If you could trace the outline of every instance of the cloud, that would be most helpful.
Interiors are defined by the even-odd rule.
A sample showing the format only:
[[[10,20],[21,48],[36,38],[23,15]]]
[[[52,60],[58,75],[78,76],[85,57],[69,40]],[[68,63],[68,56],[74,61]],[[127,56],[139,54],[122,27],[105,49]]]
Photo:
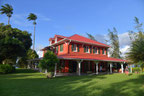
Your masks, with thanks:
[[[122,48],[120,48],[120,50],[122,54],[120,55],[125,56],[125,53],[129,52],[129,50],[130,46],[128,45],[127,45]]]
[[[119,42],[121,47],[123,47],[131,44],[131,40],[130,40],[128,32],[126,32],[118,35],[119,37]]]
[[[41,57],[43,56],[43,51],[40,50],[43,48],[44,48],[44,46],[40,44],[39,43],[36,47],[36,51],[40,58]]]
[[[51,21],[51,19],[46,16],[42,14],[38,14],[40,13],[36,14],[38,18],[38,20],[47,21]]]
[[[10,24],[11,22],[13,26],[14,25],[25,27],[29,27],[33,26],[32,22],[29,22],[27,19],[27,18],[29,14],[30,13],[23,13],[19,14],[13,14],[10,20]],[[42,14],[36,13],[38,14],[36,14],[38,18],[37,21],[38,22],[42,21],[46,21],[47,22],[52,20],[46,16]],[[5,15],[4,19],[3,17],[1,21],[3,22],[6,22],[7,24],[7,18]]]

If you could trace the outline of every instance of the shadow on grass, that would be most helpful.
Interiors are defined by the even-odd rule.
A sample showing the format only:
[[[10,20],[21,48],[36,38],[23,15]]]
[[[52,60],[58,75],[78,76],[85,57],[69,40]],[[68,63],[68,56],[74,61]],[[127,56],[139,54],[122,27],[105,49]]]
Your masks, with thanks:
[[[39,72],[37,70],[27,69],[16,69],[16,72],[14,73],[34,73]]]
[[[143,96],[144,92],[144,76],[143,74],[139,75],[125,76],[127,75],[121,74],[104,75],[84,76],[76,76],[60,77],[52,79],[47,79],[46,80],[45,75],[38,73],[33,72],[29,74],[30,73],[24,72],[27,74],[23,74],[21,70],[20,68],[20,73],[22,73],[22,74],[17,75],[17,74],[10,75],[10,77],[8,76],[3,76],[3,78],[0,78],[0,86],[1,84],[0,89],[1,96],[20,96],[22,93],[22,96],[67,96]],[[28,76],[33,76],[36,78],[32,78]],[[18,79],[17,79],[17,77],[23,77]],[[16,79],[11,79],[15,77]],[[119,75],[119,79],[118,77]]]

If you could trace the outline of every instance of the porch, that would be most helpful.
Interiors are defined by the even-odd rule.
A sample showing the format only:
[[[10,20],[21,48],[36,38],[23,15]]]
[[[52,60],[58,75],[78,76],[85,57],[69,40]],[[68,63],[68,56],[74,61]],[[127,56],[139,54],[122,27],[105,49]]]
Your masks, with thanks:
[[[58,64],[56,64],[55,71],[55,76],[66,76],[71,75],[69,76],[78,75],[86,75],[90,74],[88,75],[101,74],[106,74],[119,73],[123,73],[125,69],[126,65],[124,62],[113,62],[103,61],[87,60],[70,60],[60,59],[60,63]],[[58,71],[58,67],[60,68]]]

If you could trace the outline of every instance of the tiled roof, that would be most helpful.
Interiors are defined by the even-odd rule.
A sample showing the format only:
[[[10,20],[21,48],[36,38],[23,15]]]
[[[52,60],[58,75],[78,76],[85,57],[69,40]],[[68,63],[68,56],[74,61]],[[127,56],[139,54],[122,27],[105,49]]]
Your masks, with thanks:
[[[101,56],[87,55],[82,55],[84,54],[80,55],[70,54],[67,54],[63,55],[58,55],[58,58],[61,59],[77,59],[90,60],[104,61],[117,62],[128,62],[125,60],[114,58]]]
[[[55,37],[66,38],[68,37],[60,35],[55,35]]]
[[[111,47],[107,45],[96,41],[90,39],[76,34],[67,38],[73,40],[74,40],[87,43],[95,44],[104,46],[109,47]]]

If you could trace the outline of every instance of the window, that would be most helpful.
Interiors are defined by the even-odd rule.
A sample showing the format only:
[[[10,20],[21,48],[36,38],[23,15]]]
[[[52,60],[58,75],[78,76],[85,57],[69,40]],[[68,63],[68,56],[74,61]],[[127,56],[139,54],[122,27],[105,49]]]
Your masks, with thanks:
[[[87,53],[89,53],[89,46],[85,46],[84,48],[84,52]]]
[[[77,45],[75,43],[73,46],[73,51],[76,52],[77,52]]]
[[[63,44],[61,44],[60,47],[60,52],[63,52]]]
[[[97,47],[94,47],[93,49],[93,53],[98,54],[98,50]]]
[[[73,52],[79,52],[79,45],[76,44],[72,44],[72,48],[71,48]]]

